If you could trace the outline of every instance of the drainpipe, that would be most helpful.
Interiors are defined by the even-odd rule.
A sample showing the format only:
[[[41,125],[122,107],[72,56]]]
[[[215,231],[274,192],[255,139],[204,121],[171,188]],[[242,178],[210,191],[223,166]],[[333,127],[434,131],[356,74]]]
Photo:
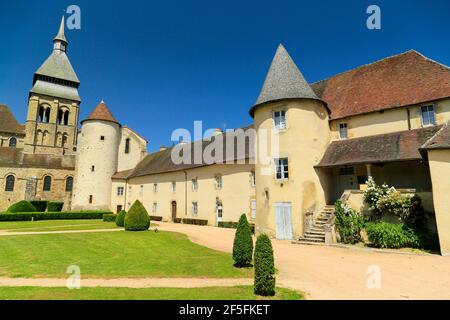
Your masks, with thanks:
[[[407,118],[408,130],[411,130],[411,121],[410,114],[410,110],[408,107],[406,110],[407,114]]]
[[[182,171],[184,172],[185,177],[184,181],[185,179],[185,200],[184,198],[185,206],[185,217],[187,217],[187,172],[186,170]]]
[[[371,166],[373,165],[369,164],[366,164],[366,166],[367,174],[368,178],[372,177]]]
[[[124,200],[123,207],[125,211],[127,211],[127,207],[126,205],[127,201],[127,197],[128,183],[128,177],[125,181],[125,187],[124,196]]]

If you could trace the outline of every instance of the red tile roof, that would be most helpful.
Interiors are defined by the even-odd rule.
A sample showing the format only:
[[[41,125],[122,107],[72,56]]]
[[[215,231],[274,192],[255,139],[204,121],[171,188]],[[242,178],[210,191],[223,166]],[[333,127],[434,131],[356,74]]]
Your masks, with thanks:
[[[435,149],[450,149],[450,121],[443,126],[441,130],[440,130],[429,140],[421,147],[424,149],[430,150]]]
[[[313,89],[320,98],[327,102],[331,112],[331,119],[337,119],[350,116],[437,100],[450,97],[450,68],[437,62],[430,60],[413,49],[404,53],[381,60],[337,75],[328,79],[317,82],[311,85]]]
[[[18,123],[18,122],[8,107],[8,106],[4,105],[0,105],[0,132],[3,132],[24,135],[25,133],[25,126]]]
[[[371,136],[337,141],[331,143],[328,147],[321,161],[316,167],[328,167],[361,164],[382,163],[399,161],[418,160],[423,158],[419,150],[423,144],[436,134],[441,128],[441,126],[430,127],[419,129]]]
[[[111,112],[108,108],[104,101],[101,101],[87,118],[80,122],[82,123],[88,120],[100,120],[112,122],[116,123],[120,125],[120,124],[114,117]]]

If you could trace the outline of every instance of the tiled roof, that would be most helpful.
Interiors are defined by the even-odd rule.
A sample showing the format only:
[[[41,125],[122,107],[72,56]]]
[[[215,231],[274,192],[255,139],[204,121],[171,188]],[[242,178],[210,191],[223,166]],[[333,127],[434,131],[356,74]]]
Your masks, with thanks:
[[[236,137],[235,132],[228,132],[222,136],[223,138],[223,150],[218,153],[213,154],[214,158],[219,161],[213,161],[210,163],[203,160],[198,163],[194,160],[194,156],[195,150],[201,150],[203,155],[203,153],[207,147],[210,152],[212,147],[211,143],[214,141],[214,136],[210,141],[206,140],[202,140],[182,145],[183,149],[173,149],[177,147],[172,147],[161,151],[149,154],[133,169],[132,173],[128,175],[129,178],[160,173],[171,172],[201,167],[213,164],[234,162],[235,163],[250,163],[249,159],[253,159],[254,155],[254,146],[250,139],[245,139],[245,149],[243,154],[238,154],[236,144],[235,146],[233,154],[227,153],[227,137],[230,139],[230,135]],[[172,161],[172,150],[178,155],[186,150],[191,150],[190,163],[183,163],[179,164]],[[251,129],[254,127],[250,126],[242,129]],[[251,130],[252,136],[255,130]]]
[[[263,103],[280,100],[289,99],[305,98],[310,99],[319,99],[306,80],[288,53],[284,46],[280,44],[277,50],[272,62],[256,104],[250,110],[250,115],[253,117],[255,107]]]
[[[423,149],[431,150],[432,149],[450,149],[450,122],[447,122],[442,128],[442,129],[438,131],[435,135],[422,146]]]
[[[22,125],[20,125],[8,107],[8,106],[4,105],[0,105],[0,132],[10,133],[24,135],[25,133],[25,127]]]
[[[57,156],[45,154],[29,154],[23,153],[23,149],[19,148],[0,147],[0,166],[23,167],[43,168],[54,169],[60,169],[75,170],[75,155]]]
[[[46,60],[35,73],[37,75],[47,76],[53,78],[65,80],[79,84],[79,80],[65,52],[58,50],[54,50]]]
[[[427,102],[450,97],[450,68],[427,58],[416,51],[411,50],[404,53],[394,56],[339,74],[328,79],[317,82],[311,85],[316,94],[327,103],[331,111],[331,119],[335,119],[387,109]]]
[[[115,173],[112,177],[112,179],[127,179],[130,175],[132,173],[133,169],[128,169],[130,170],[120,171]]]
[[[434,126],[425,128],[378,135],[337,141],[332,142],[328,147],[321,161],[316,167],[328,167],[348,165],[378,163],[412,160],[423,159],[419,150],[424,143],[432,137],[442,126]]]
[[[89,120],[98,120],[107,121],[119,124],[120,126],[120,123],[116,120],[107,106],[104,102],[103,100],[102,100],[91,113],[87,118],[80,122],[82,123]]]

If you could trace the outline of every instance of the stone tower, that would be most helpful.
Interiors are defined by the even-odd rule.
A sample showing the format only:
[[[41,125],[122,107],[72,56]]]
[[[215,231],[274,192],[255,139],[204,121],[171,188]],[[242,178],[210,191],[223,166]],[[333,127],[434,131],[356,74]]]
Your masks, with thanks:
[[[65,22],[63,17],[57,34],[53,41],[53,51],[47,59],[35,73],[33,80],[33,86],[29,94],[28,112],[27,116],[26,125],[25,152],[29,153],[50,154],[59,155],[76,153],[78,121],[79,113],[80,97],[78,93],[78,89],[80,82],[66,54],[68,42],[65,36]]]
[[[86,119],[81,122],[82,126],[81,132],[79,136],[78,153],[76,169],[76,179],[75,190],[72,202],[73,210],[99,210],[110,209],[111,199],[111,190],[112,186],[111,177],[117,172],[119,146],[121,138],[121,125],[114,117],[104,102],[103,100]]]
[[[324,187],[314,166],[318,164],[322,157],[330,140],[329,120],[329,113],[326,104],[318,98],[305,79],[284,47],[280,45],[276,52],[257,102],[250,110],[250,114],[254,119],[258,145],[255,150],[268,150],[267,154],[257,154],[255,170],[256,174],[256,186],[257,214],[256,225],[258,233],[266,233],[281,239],[292,239],[303,235],[303,226],[305,214],[319,212],[325,205]]]

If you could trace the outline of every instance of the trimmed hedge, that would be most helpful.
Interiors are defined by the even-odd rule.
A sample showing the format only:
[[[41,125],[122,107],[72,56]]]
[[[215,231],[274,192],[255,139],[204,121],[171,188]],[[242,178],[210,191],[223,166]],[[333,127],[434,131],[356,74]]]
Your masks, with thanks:
[[[117,214],[115,222],[118,227],[124,227],[124,222],[126,214],[126,211],[124,210],[122,210]]]
[[[275,272],[273,251],[271,241],[267,235],[263,234],[257,238],[255,248],[254,263],[255,267],[254,284],[254,294],[262,296],[275,296]]]
[[[113,214],[107,213],[109,214],[103,214],[103,218],[102,216],[104,222],[115,222],[116,220],[117,214]]]
[[[23,200],[13,204],[7,210],[8,213],[27,212],[35,212],[37,211],[35,207],[28,201]]]
[[[423,248],[425,245],[425,240],[422,234],[416,231],[415,229],[404,224],[395,224],[383,221],[376,223],[368,223],[366,226],[366,230],[369,240],[374,247],[379,248],[391,248],[396,249],[405,247],[416,248]]]
[[[43,213],[35,212],[9,213],[0,214],[0,221],[20,221],[43,220],[68,220],[91,219],[102,219],[104,214],[111,214],[111,212],[105,211],[75,211],[71,212],[47,212]]]
[[[224,228],[228,228],[237,229],[238,223],[239,222],[233,222],[229,221],[231,222],[220,222],[218,223],[218,227]],[[255,232],[255,224],[253,223],[248,223],[249,226],[252,233],[253,235]]]
[[[252,235],[245,213],[240,218],[235,235],[233,246],[232,256],[235,263],[234,265],[239,268],[249,266],[251,263],[253,255],[253,242]]]
[[[153,221],[162,221],[163,217],[159,216],[150,216],[150,220]]]
[[[34,200],[29,202],[34,206],[38,213],[39,212],[45,212],[47,208],[48,202],[49,201],[41,200]]]
[[[175,218],[174,221],[174,223],[182,223],[182,218]]]
[[[198,219],[187,218],[183,218],[182,221],[185,224],[197,225],[201,225],[204,226],[208,224],[208,220]]]
[[[50,212],[61,212],[63,208],[64,204],[64,202],[48,202],[47,209]]]
[[[130,231],[145,231],[149,229],[150,225],[150,218],[147,211],[140,201],[136,200],[125,216],[124,224],[125,230]]]

